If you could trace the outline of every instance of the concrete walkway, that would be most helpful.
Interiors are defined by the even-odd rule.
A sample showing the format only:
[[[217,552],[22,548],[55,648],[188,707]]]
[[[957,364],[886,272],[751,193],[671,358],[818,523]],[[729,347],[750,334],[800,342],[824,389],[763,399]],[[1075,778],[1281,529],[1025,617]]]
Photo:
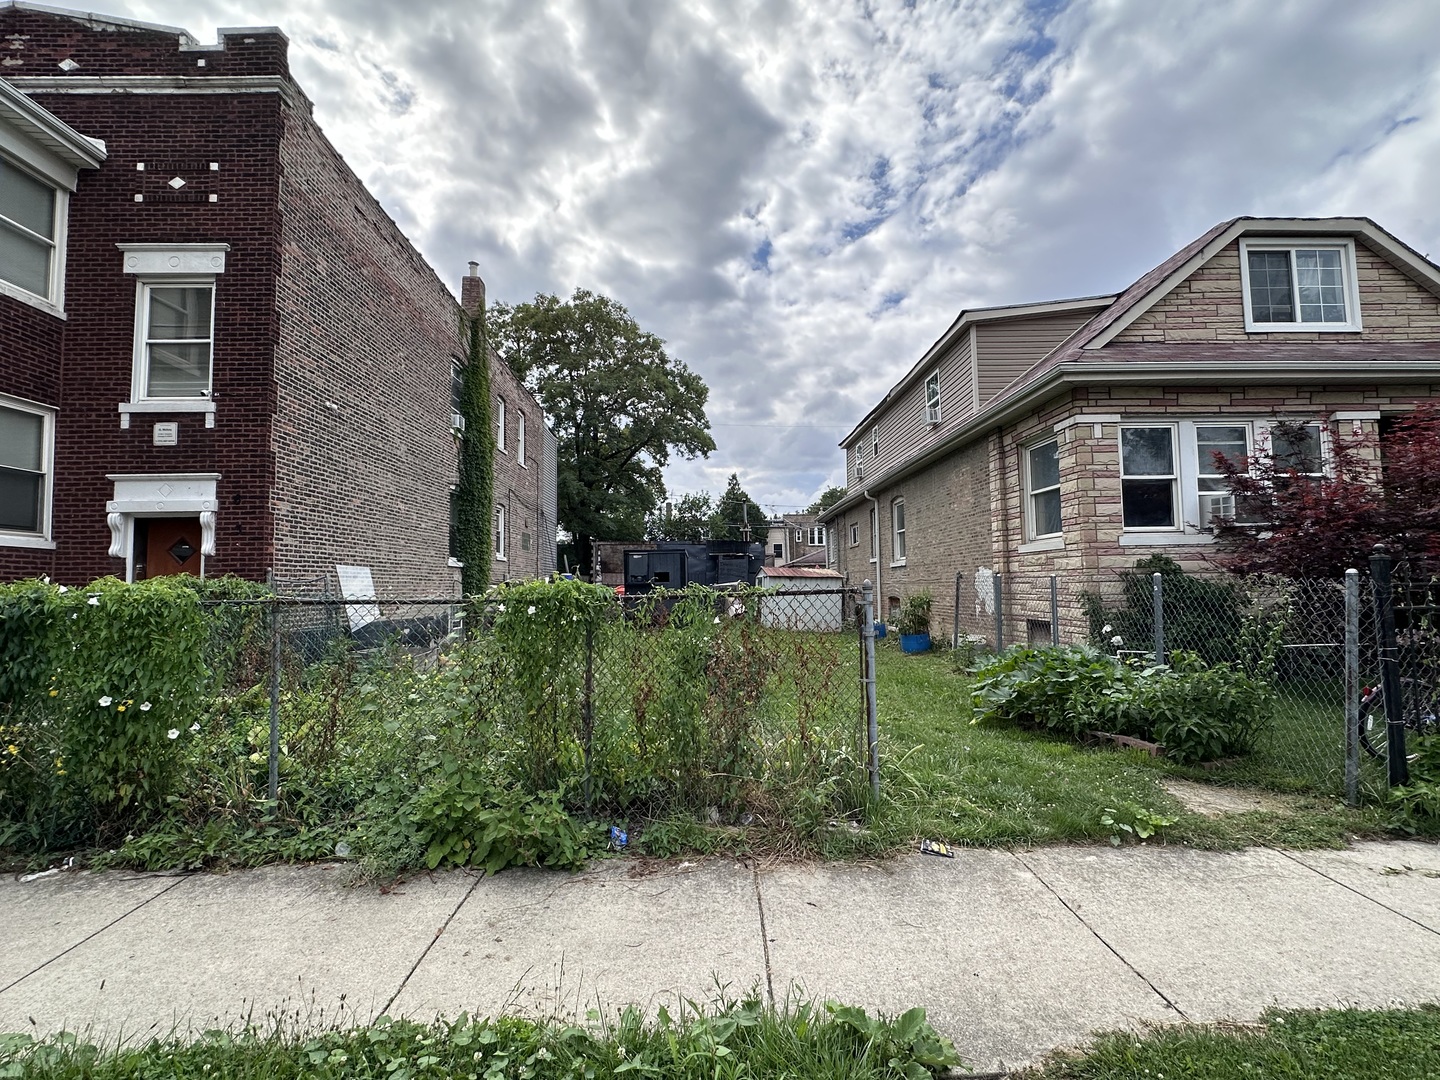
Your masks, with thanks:
[[[1181,1020],[1255,1019],[1264,1007],[1440,1001],[1440,846],[1418,843],[1369,843],[1345,851],[1205,853],[1173,848],[1059,848],[961,851],[954,861],[914,855],[881,865],[753,868],[724,860],[664,867],[630,860],[607,861],[580,875],[511,870],[489,879],[456,872],[422,876],[392,891],[346,886],[347,867],[277,868],[223,875],[58,874],[28,882],[0,880],[0,1031],[81,1029],[103,1039],[262,1021],[280,1015],[305,1023],[363,1021],[380,1012],[423,1019],[512,1008],[545,1015],[707,997],[718,982],[736,996],[754,986],[777,1001],[794,991],[893,1012],[920,1004],[976,1070],[1018,1065],[1102,1029]]]

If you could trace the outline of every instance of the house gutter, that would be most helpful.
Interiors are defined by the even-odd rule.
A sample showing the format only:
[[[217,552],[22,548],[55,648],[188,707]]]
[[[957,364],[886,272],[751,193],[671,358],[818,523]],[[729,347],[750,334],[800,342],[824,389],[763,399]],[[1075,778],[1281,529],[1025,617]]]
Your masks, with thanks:
[[[1234,361],[1188,363],[1180,371],[1174,362],[1074,363],[1056,367],[1014,397],[976,415],[938,443],[873,480],[868,490],[899,482],[948,455],[990,427],[1000,427],[1024,414],[1044,399],[1072,385],[1144,383],[1209,385],[1218,379],[1228,383],[1263,384],[1284,381],[1339,383],[1404,381],[1409,383],[1440,380],[1440,360],[1394,361],[1368,361],[1363,368],[1351,360],[1257,363],[1238,370]],[[860,495],[847,497],[830,508],[820,520],[826,522],[863,501]]]

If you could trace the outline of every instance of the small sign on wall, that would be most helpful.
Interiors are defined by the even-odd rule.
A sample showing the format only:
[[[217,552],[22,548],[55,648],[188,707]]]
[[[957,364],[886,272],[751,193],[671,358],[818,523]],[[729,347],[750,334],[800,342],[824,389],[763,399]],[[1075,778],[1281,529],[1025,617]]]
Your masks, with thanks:
[[[178,446],[178,422],[171,422],[161,422],[154,424],[153,433],[153,446]]]

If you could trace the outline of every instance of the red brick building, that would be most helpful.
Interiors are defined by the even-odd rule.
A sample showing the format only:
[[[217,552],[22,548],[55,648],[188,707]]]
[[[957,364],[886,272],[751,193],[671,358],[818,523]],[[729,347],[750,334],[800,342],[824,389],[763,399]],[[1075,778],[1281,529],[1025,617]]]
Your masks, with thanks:
[[[329,144],[287,66],[287,39],[277,28],[221,29],[218,44],[201,45],[185,31],[16,3],[0,6],[0,579],[43,574],[75,584],[109,573],[136,578],[174,571],[317,582],[341,565],[369,567],[380,594],[451,595],[460,574],[449,554],[450,501],[459,462],[451,383],[464,354],[458,331],[460,304]],[[536,403],[502,364],[491,362],[497,429],[495,580],[544,574],[554,568],[555,445]],[[485,292],[472,264],[461,295],[471,308]]]

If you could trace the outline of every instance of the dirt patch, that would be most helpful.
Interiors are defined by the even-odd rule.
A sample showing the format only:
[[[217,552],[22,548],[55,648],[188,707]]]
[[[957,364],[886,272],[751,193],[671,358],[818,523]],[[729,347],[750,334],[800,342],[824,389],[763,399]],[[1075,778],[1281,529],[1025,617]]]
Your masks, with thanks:
[[[1250,788],[1219,787],[1176,778],[1168,778],[1162,781],[1163,787],[1189,811],[1208,817],[1220,817],[1225,815],[1260,811],[1281,812],[1294,809],[1296,804],[1285,796]]]

